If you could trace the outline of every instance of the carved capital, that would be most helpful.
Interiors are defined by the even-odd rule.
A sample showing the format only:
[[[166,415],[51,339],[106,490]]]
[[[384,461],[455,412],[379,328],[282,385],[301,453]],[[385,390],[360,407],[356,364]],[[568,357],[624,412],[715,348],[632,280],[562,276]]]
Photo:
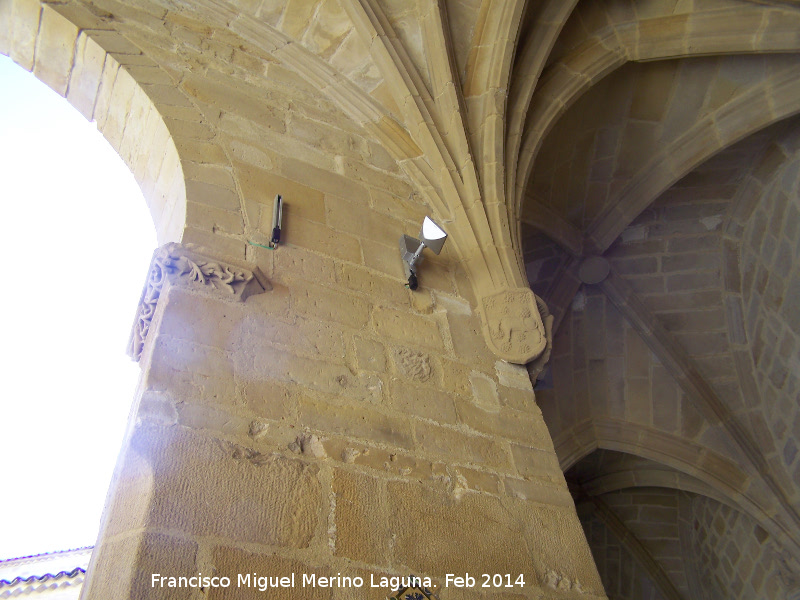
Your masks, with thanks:
[[[153,256],[134,322],[129,343],[128,353],[136,362],[140,358],[158,302],[166,284],[180,286],[207,293],[212,293],[228,300],[243,301],[249,296],[271,289],[270,285],[258,268],[253,269],[204,256],[175,243],[169,243],[157,249]]]
[[[489,295],[482,296],[479,301],[483,333],[489,348],[500,358],[510,363],[525,364],[543,355],[548,345],[548,334],[537,304],[537,298],[529,288],[520,288],[510,289],[506,288]]]

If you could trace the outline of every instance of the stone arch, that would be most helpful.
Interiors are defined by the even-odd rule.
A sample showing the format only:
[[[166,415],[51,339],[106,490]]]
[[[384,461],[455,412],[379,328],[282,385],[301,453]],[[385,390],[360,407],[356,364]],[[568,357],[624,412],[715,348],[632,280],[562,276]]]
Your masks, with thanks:
[[[798,548],[798,543],[781,524],[779,519],[773,518],[774,507],[750,485],[752,477],[740,469],[734,462],[703,446],[673,435],[634,423],[608,419],[596,419],[588,423],[583,423],[561,434],[553,442],[562,472],[566,471],[597,449],[618,451],[647,459],[666,466],[717,492],[717,499],[724,498],[724,503],[737,508],[761,524],[786,547]]]
[[[175,143],[159,111],[140,85],[119,62],[96,41],[95,37],[112,44],[115,32],[108,30],[89,30],[79,27],[47,5],[43,5],[37,0],[14,0],[0,4],[0,53],[7,55],[63,97],[87,119],[96,121],[98,129],[130,169],[142,191],[154,222],[159,244],[181,240],[186,217],[186,192],[182,168]],[[128,43],[120,35],[117,44]]]
[[[795,67],[786,69],[773,79],[754,87],[732,101],[697,121],[689,130],[663,149],[634,176],[621,192],[587,228],[587,240],[598,252],[604,252],[639,213],[652,203],[664,190],[720,151],[751,134],[777,122],[797,114],[800,110],[798,75],[800,69]],[[764,111],[752,108],[759,107]]]
[[[598,448],[623,452],[651,460],[670,467],[680,472],[688,474],[724,492],[732,499],[744,493],[749,476],[738,468],[734,463],[703,446],[672,435],[633,423],[613,420],[600,420],[594,419],[592,429],[594,439],[590,440],[583,434],[584,441],[579,448],[573,447],[567,462],[560,459],[562,470],[566,471],[593,450]],[[718,466],[728,466],[729,476],[723,477],[715,474],[711,464]],[[556,453],[560,458],[567,445],[556,442]],[[735,480],[741,482],[737,486]]]
[[[590,485],[584,483],[584,489],[594,495],[604,494],[631,488],[643,487],[648,488],[652,487],[667,488],[703,495],[711,498],[738,510],[739,506],[728,497],[720,493],[713,487],[691,476],[669,469],[645,469],[639,468],[606,474],[592,480]]]
[[[726,19],[716,11],[681,16],[679,28],[674,15],[667,15],[642,21],[616,22],[595,33],[593,39],[565,57],[542,77],[536,96],[529,92],[519,93],[513,89],[515,104],[511,112],[520,112],[520,105],[526,107],[525,123],[516,123],[516,130],[509,131],[508,138],[516,145],[509,150],[508,163],[513,174],[509,176],[509,197],[513,198],[516,213],[520,214],[526,188],[537,156],[542,144],[559,119],[576,100],[600,80],[630,61],[655,61],[696,56],[761,52],[766,54],[797,51],[797,40],[785,34],[784,25],[776,18],[764,26],[762,11],[750,10],[741,14],[738,10],[736,18]],[[713,35],[705,35],[712,23]],[[754,35],[762,26],[763,34]]]

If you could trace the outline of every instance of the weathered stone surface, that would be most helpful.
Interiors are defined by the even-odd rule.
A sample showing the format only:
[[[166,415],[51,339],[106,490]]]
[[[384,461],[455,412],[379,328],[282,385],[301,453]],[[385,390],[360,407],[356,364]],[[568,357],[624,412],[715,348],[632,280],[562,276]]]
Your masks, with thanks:
[[[504,470],[509,469],[509,457],[507,449],[501,444],[491,438],[466,435],[457,430],[420,422],[414,425],[415,435],[418,449],[428,456],[437,456],[444,452],[450,460],[460,463],[485,465]]]
[[[376,332],[380,335],[396,341],[412,345],[420,345],[441,351],[444,347],[437,323],[431,319],[413,315],[389,308],[378,307],[373,311],[372,318]]]
[[[348,472],[341,469],[335,469],[332,490],[335,496],[334,520],[335,530],[333,542],[336,555],[375,565],[387,565],[390,553],[390,545],[386,517],[385,491],[377,478]]]
[[[141,427],[134,432],[119,484],[131,490],[137,489],[148,504],[141,507],[140,526],[159,528],[175,528],[197,536],[210,535],[283,547],[302,548],[308,547],[314,535],[321,499],[321,489],[317,477],[317,467],[303,462],[239,447],[234,444],[216,441],[182,428]],[[121,533],[135,524],[128,518],[115,516],[128,510],[123,502],[111,506],[112,530]]]
[[[300,421],[303,425],[323,432],[327,431],[404,448],[411,448],[413,444],[410,425],[405,418],[388,416],[382,413],[364,407],[336,406],[321,402],[314,402],[307,400],[300,400]]]

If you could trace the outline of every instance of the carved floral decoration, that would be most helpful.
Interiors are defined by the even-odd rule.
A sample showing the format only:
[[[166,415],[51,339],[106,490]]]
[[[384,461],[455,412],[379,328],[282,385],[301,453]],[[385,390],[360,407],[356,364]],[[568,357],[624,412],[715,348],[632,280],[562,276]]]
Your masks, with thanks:
[[[169,243],[155,251],[136,315],[129,344],[128,354],[136,361],[140,359],[165,282],[169,281],[171,284],[222,292],[230,298],[243,301],[250,295],[264,291],[269,287],[265,280],[252,271],[196,254],[175,243]]]

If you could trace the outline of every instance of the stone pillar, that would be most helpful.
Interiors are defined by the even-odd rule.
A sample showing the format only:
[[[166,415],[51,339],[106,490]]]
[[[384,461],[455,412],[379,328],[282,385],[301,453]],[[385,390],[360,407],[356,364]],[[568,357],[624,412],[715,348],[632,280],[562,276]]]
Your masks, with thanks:
[[[420,290],[411,293],[395,276],[291,245],[272,251],[251,245],[247,265],[234,264],[170,244],[156,253],[134,331],[131,351],[140,358],[144,374],[84,591],[83,600],[179,598],[241,599],[266,597],[253,576],[294,577],[294,587],[268,590],[269,598],[385,598],[394,594],[390,577],[426,576],[438,598],[477,598],[487,591],[501,598],[594,598],[605,597],[524,367],[501,362],[485,347],[481,324],[468,298],[460,295],[457,272],[445,263],[429,265]],[[191,587],[168,587],[196,575],[231,579],[194,582]],[[462,577],[475,577],[469,588],[457,588],[447,574]],[[448,293],[436,277],[452,283]]]

